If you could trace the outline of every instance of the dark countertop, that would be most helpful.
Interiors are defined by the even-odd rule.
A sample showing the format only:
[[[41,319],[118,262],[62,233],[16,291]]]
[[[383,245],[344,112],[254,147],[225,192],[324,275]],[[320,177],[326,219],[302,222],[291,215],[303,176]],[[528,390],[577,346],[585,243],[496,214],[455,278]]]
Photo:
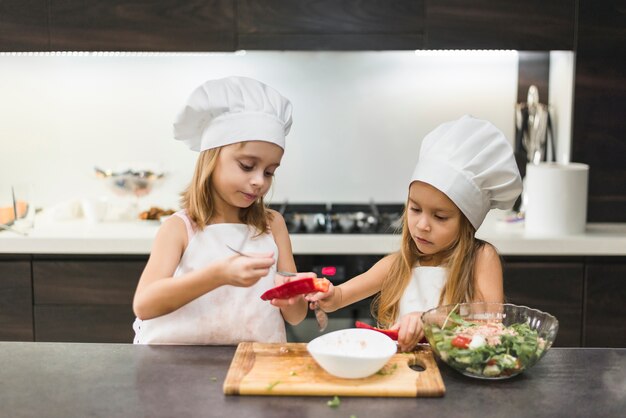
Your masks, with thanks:
[[[461,375],[440,363],[440,367],[447,394],[442,398],[341,398],[341,405],[335,409],[327,406],[328,397],[224,396],[222,387],[235,347],[172,346],[135,346],[127,344],[92,344],[0,342],[0,416],[5,417],[230,417],[357,417],[481,417],[622,417],[626,408],[626,349],[552,348],[534,368],[512,379],[492,382],[471,379]]]

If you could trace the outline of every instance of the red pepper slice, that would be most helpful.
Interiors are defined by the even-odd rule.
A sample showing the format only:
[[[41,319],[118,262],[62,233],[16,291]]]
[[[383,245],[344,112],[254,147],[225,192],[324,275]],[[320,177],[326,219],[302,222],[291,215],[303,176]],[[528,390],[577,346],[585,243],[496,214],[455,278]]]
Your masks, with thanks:
[[[392,340],[397,341],[398,339],[398,331],[396,330],[388,330],[374,327],[366,323],[360,321],[356,321],[355,324],[357,328],[361,328],[368,329],[380,332],[386,335],[392,339]]]
[[[451,342],[451,345],[458,348],[464,348],[462,349],[468,348],[469,345],[471,341],[471,338],[459,335],[460,336],[456,336]]]
[[[261,300],[282,299],[288,299],[299,295],[316,292],[327,292],[331,282],[325,278],[304,278],[302,279],[294,280],[275,287],[266,291],[266,292],[261,295]]]

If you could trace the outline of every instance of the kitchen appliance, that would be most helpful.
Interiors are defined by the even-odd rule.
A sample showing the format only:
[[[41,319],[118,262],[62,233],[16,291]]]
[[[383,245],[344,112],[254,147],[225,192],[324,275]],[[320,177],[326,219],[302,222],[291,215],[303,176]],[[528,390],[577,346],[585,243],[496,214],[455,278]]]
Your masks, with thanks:
[[[224,394],[229,395],[303,396],[359,396],[382,397],[439,397],[444,395],[445,387],[430,347],[421,345],[412,352],[395,354],[379,372],[369,377],[358,379],[345,379],[334,377],[323,370],[307,352],[306,343],[259,343],[243,342],[238,345],[223,385]]]
[[[281,213],[284,218],[290,233],[295,234],[390,234],[400,232],[404,203],[294,203],[285,202],[268,205]]]
[[[524,179],[526,175],[527,164],[539,164],[546,161],[556,161],[556,153],[551,114],[552,111],[549,106],[540,102],[538,88],[534,85],[530,85],[527,95],[527,102],[517,103],[515,107],[515,124],[516,128],[514,152],[520,175]],[[526,206],[527,197],[525,190],[512,208],[523,216]]]

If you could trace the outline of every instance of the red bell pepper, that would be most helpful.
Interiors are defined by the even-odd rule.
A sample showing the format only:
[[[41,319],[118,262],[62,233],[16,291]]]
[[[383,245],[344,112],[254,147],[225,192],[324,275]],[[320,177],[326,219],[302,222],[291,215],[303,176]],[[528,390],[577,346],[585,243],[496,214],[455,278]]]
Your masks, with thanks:
[[[356,321],[356,323],[355,324],[357,328],[361,328],[368,329],[380,332],[386,335],[392,339],[392,340],[397,341],[398,339],[398,331],[396,330],[389,330],[378,328],[371,326],[370,325],[360,321]]]
[[[304,294],[318,292],[327,292],[331,282],[325,278],[304,278],[302,279],[294,280],[275,287],[267,291],[261,295],[261,299],[265,300],[280,299],[287,299]]]

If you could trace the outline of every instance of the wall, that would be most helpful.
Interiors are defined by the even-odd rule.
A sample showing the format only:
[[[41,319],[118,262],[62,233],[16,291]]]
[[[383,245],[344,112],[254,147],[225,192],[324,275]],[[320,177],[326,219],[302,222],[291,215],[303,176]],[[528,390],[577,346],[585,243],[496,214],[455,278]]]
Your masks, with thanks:
[[[196,155],[172,138],[172,122],[191,91],[206,79],[234,75],[255,77],[273,86],[292,100],[294,107],[294,124],[288,139],[287,151],[271,194],[273,201],[311,202],[316,201],[357,202],[370,200],[394,202],[404,200],[408,178],[416,161],[421,138],[441,122],[459,117],[465,113],[491,120],[512,142],[514,131],[513,108],[517,93],[517,53],[509,51],[491,52],[436,51],[398,52],[257,52],[242,54],[195,54],[135,56],[103,56],[94,54],[47,56],[0,56],[0,142],[0,193],[5,197],[11,184],[28,183],[33,185],[32,196],[38,206],[48,206],[74,197],[112,195],[103,182],[95,177],[93,167],[116,168],[134,161],[156,164],[168,173],[167,179],[141,205],[176,206],[178,193],[190,179]]]

